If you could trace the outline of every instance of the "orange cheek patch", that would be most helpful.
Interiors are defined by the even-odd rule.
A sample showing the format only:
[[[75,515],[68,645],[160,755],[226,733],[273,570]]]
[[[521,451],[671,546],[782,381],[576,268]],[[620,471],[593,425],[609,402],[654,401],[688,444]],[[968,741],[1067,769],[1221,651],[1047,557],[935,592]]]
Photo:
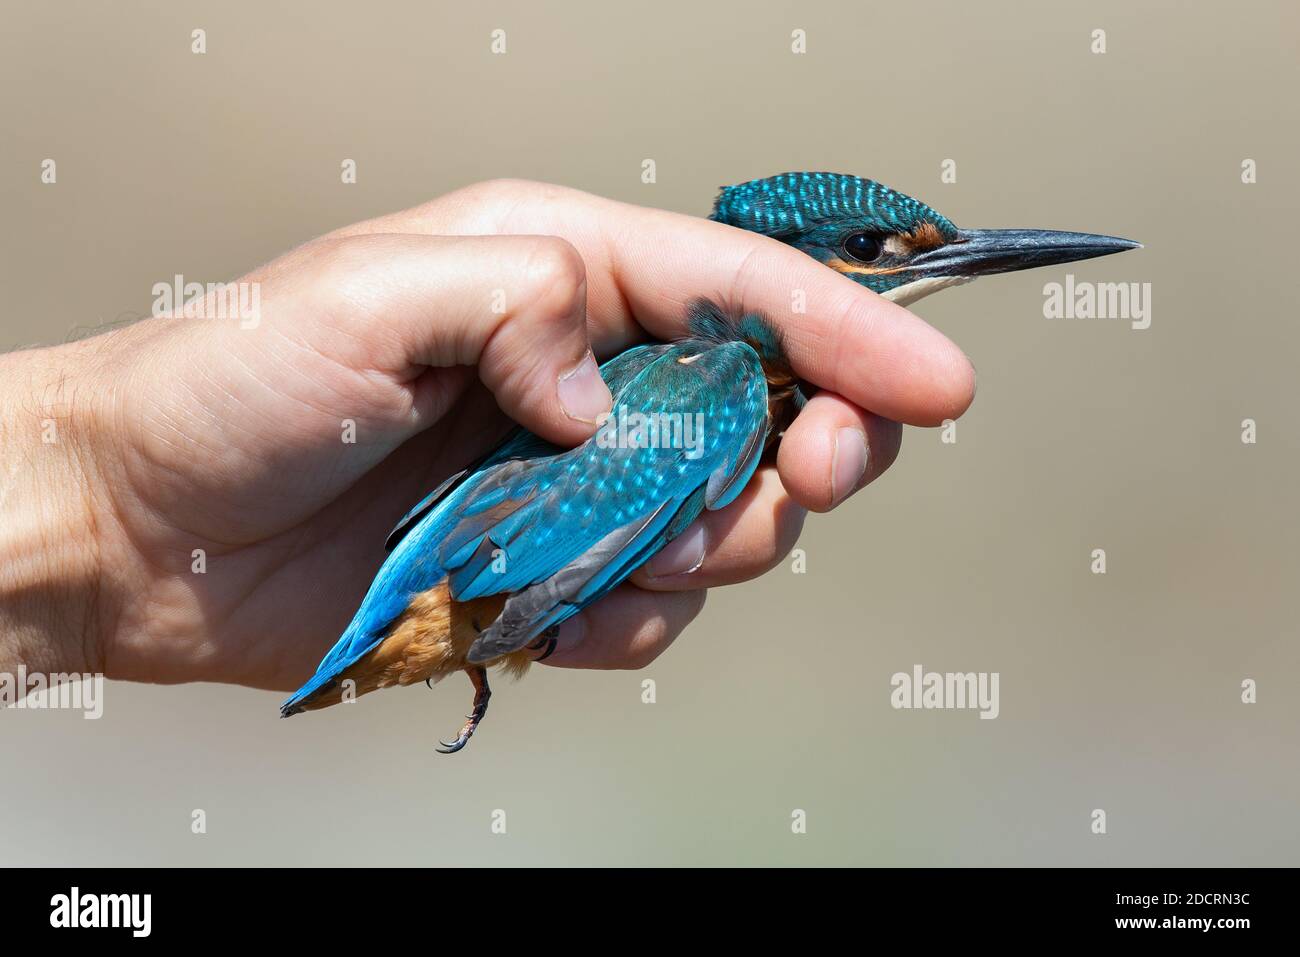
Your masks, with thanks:
[[[944,244],[944,239],[938,228],[929,222],[924,222],[909,234],[903,234],[900,238],[914,251],[923,251],[936,248]]]

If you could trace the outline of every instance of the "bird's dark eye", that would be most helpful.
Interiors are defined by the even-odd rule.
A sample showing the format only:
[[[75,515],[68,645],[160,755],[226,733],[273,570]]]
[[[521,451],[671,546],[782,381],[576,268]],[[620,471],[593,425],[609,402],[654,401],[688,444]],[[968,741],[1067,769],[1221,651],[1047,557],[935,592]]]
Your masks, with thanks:
[[[867,232],[859,232],[849,236],[844,240],[843,249],[850,258],[860,263],[870,263],[879,258],[883,250],[883,243],[879,237]]]

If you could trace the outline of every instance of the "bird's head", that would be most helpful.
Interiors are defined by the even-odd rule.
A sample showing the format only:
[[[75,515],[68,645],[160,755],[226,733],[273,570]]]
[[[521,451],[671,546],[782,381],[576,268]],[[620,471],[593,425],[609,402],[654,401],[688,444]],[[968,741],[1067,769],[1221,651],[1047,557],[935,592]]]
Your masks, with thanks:
[[[1139,247],[1140,243],[1104,235],[1031,229],[961,229],[928,205],[876,182],[849,175],[829,173],[788,173],[722,188],[710,219],[780,239],[885,297],[905,305],[928,294],[984,275],[1083,260]]]

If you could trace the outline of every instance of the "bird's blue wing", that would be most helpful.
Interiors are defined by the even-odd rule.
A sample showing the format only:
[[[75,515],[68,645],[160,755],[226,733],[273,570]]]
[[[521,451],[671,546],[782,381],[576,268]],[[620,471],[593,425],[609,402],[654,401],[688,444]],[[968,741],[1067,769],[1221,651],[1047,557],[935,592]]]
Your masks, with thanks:
[[[509,595],[501,616],[486,629],[469,652],[470,662],[487,661],[513,651],[609,592],[687,526],[705,508],[723,508],[742,491],[760,460],[768,427],[766,380],[757,354],[744,343],[703,344],[688,341],[656,358],[618,394],[613,418],[597,436],[578,448],[546,460],[527,463],[483,486],[440,545],[440,561],[449,569],[452,595],[460,601],[502,592]],[[647,445],[632,438],[637,417],[656,416],[659,423],[688,422],[697,433],[694,442]]]
[[[510,433],[497,448],[475,463],[447,478],[407,513],[390,532],[385,544],[386,550],[391,552],[400,540],[446,495],[470,477],[477,475],[497,464],[514,459],[530,459],[561,453],[562,449],[520,427]],[[653,358],[672,347],[664,344],[650,344],[629,349],[601,365],[600,372],[612,394],[617,394],[637,372],[641,371]]]
[[[555,454],[562,450],[523,428],[516,428],[503,441],[501,445],[475,463],[448,477],[407,513],[391,531],[385,543],[385,549],[390,552],[434,507],[439,501],[469,478],[479,474],[497,464],[514,459],[528,459]]]
[[[448,575],[437,559],[438,545],[456,521],[463,503],[474,497],[477,490],[504,469],[518,462],[555,456],[565,451],[520,428],[508,436],[499,447],[477,464],[451,476],[431,492],[396,525],[385,544],[391,553],[380,569],[360,607],[347,629],[321,662],[314,676],[284,705],[287,711],[375,647],[415,594],[431,588]],[[628,350],[602,364],[600,372],[613,394],[617,396],[638,373],[674,346],[655,342]]]

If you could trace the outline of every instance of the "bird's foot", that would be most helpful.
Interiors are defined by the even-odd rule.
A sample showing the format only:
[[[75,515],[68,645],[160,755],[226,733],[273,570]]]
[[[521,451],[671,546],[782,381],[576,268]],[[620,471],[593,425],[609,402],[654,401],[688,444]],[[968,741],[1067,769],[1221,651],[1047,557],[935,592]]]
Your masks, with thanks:
[[[474,702],[472,710],[454,742],[439,741],[441,747],[436,750],[440,753],[451,754],[461,750],[467,743],[485,716],[491,694],[488,683],[486,669],[479,667],[466,669],[475,688]]]
[[[533,660],[537,662],[545,661],[555,650],[561,625],[557,624],[545,629],[534,643],[527,646],[528,650],[540,650],[545,648],[545,652]]]

